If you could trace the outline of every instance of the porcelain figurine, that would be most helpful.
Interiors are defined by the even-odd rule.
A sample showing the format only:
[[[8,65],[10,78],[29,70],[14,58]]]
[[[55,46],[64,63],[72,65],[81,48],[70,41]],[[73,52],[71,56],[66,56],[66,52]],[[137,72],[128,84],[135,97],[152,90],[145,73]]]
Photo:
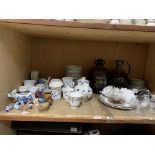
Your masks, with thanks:
[[[67,85],[67,86],[62,88],[63,98],[66,100],[68,100],[68,95],[70,92],[74,92],[74,88],[71,87]]]
[[[10,112],[13,108],[14,110],[14,103],[10,103],[10,104],[6,106],[4,110],[6,111],[4,112]]]
[[[27,103],[33,101],[33,96],[31,92],[27,92],[29,93],[17,93],[15,96],[15,100],[18,102],[26,104]]]
[[[76,92],[80,92],[82,95],[82,101],[86,102],[87,101],[92,98],[92,96],[93,92],[91,87],[89,85],[90,82],[88,80],[87,81],[85,77],[82,77],[82,78],[78,80],[78,84],[76,85],[74,89],[75,89]]]
[[[8,93],[8,97],[11,98],[16,99],[17,91],[17,89],[15,89],[10,93]]]
[[[77,92],[71,92],[70,94],[69,92],[68,98],[69,104],[70,104],[72,108],[76,108],[80,106],[82,100],[82,96],[81,93]]]

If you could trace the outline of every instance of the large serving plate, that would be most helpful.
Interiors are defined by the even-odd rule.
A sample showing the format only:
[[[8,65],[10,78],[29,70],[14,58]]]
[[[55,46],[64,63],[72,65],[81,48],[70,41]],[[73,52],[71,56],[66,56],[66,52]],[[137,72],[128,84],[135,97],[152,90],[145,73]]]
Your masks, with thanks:
[[[99,101],[103,104],[110,107],[123,110],[130,110],[135,108],[129,104],[115,104],[111,102],[110,101],[107,97],[105,97],[102,95],[99,96]]]

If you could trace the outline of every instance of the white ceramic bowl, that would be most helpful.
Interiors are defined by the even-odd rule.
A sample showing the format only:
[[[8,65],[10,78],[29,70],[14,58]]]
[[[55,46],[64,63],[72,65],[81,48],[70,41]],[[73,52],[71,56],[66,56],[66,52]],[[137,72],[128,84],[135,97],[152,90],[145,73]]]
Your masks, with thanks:
[[[21,92],[24,92],[29,91],[29,86],[19,86],[18,90]]]
[[[25,80],[24,82],[23,80],[24,86],[35,86],[36,82],[36,80]]]

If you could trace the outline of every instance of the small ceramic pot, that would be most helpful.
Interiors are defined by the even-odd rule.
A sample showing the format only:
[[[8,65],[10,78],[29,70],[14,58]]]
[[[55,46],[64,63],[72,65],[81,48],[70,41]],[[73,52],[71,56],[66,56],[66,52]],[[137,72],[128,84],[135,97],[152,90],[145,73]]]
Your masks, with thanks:
[[[67,87],[68,86],[72,88],[74,87],[73,77],[63,77],[62,79],[64,87]]]
[[[67,87],[63,87],[62,90],[63,94],[63,98],[68,101],[68,95],[70,92],[74,92],[74,88],[72,88],[68,86]]]
[[[57,100],[61,99],[61,87],[51,87],[51,95],[53,100]]]
[[[26,80],[22,83],[24,83],[24,86],[30,86],[28,87],[35,86],[36,82],[36,80]]]
[[[69,92],[68,98],[69,104],[70,104],[72,108],[76,108],[80,106],[82,100],[82,96],[81,93],[77,92],[71,92],[70,94]]]

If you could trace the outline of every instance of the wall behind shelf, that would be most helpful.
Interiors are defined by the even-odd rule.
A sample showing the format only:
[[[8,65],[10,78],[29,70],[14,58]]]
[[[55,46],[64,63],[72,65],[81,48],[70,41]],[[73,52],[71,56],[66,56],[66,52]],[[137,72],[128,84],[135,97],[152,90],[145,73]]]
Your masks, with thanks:
[[[148,45],[146,44],[127,43],[123,43],[95,41],[89,41],[67,40],[49,39],[39,38],[33,38],[31,39],[32,61],[32,69],[39,69],[41,73],[41,76],[46,76],[50,75],[53,77],[60,77],[64,76],[64,69],[66,64],[79,64],[83,66],[84,74],[88,75],[89,70],[94,64],[93,65],[94,60],[101,57],[102,58],[106,60],[106,64],[105,66],[111,70],[115,67],[115,59],[120,59],[127,60],[131,65],[131,70],[130,77],[139,78],[143,78],[144,76],[145,67],[148,53]]]
[[[155,94],[155,44],[150,44],[149,49],[147,62],[145,74],[145,79],[149,89]]]
[[[7,93],[18,86],[21,85],[22,81],[28,77],[30,69],[30,64],[31,60],[30,53],[30,43],[28,38],[16,32],[1,26],[0,29],[0,77],[0,110],[2,110],[9,102],[8,103]],[[4,123],[0,122],[0,134],[9,134],[12,132],[10,128],[10,123]]]

